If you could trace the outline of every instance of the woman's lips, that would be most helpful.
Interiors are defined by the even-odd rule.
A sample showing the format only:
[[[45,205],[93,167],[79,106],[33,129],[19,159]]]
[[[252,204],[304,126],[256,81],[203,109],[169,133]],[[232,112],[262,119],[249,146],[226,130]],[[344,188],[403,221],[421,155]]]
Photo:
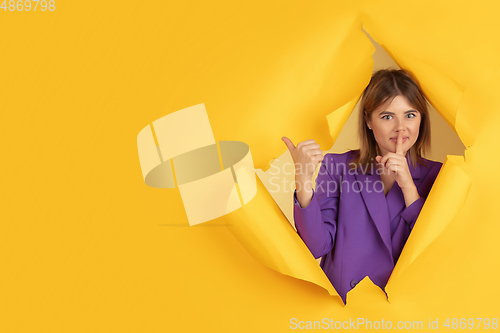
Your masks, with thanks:
[[[391,138],[391,142],[392,141],[395,143],[397,143],[397,138]],[[402,141],[404,144],[408,138],[409,137],[404,137]]]

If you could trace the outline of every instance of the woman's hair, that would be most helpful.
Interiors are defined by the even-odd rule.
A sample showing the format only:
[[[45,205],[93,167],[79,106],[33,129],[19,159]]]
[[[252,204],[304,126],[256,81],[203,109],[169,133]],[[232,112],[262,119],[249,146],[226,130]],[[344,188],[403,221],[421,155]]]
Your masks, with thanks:
[[[372,130],[368,130],[367,123],[371,118],[373,111],[389,100],[399,95],[405,96],[411,106],[420,112],[421,119],[418,139],[407,153],[412,164],[415,168],[417,162],[422,165],[426,165],[422,159],[422,155],[430,150],[430,142],[431,138],[430,123],[426,99],[417,82],[404,70],[398,70],[385,69],[377,71],[373,74],[369,84],[364,90],[361,102],[358,127],[358,132],[360,144],[360,149],[354,151],[353,159],[351,167],[368,166],[374,160],[377,155],[381,155]]]

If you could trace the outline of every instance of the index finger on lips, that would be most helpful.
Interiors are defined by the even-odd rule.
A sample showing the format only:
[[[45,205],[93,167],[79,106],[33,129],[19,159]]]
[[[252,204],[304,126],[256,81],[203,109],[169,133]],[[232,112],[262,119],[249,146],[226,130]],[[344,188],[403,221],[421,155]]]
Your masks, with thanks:
[[[402,155],[403,153],[403,136],[402,132],[399,132],[398,135],[396,147],[396,153]]]

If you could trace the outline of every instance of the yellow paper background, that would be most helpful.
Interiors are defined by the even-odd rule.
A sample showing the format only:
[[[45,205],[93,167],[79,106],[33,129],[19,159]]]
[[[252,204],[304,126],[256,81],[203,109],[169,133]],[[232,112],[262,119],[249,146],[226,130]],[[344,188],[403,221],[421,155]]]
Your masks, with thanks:
[[[425,328],[430,319],[498,317],[500,258],[497,168],[500,84],[497,3],[492,1],[459,2],[399,1],[322,1],[309,6],[302,2],[172,2],[145,3],[88,1],[84,2],[56,2],[55,12],[0,12],[0,109],[2,113],[2,198],[0,244],[0,332],[87,332],[91,331],[170,332],[288,332],[291,317],[303,320],[366,318],[373,320],[422,320]],[[223,219],[189,228],[178,189],[155,189],[144,185],[137,150],[137,133],[153,121],[185,107],[205,103],[216,141],[227,140],[246,142],[251,148],[255,167],[267,170],[271,158],[280,156],[286,148],[280,139],[285,134],[297,142],[314,137],[325,151],[334,144],[326,116],[355,99],[370,79],[373,48],[360,25],[404,68],[415,74],[431,102],[468,148],[462,161],[449,159],[444,166],[471,179],[462,208],[441,230],[425,240],[430,244],[424,249],[411,236],[408,245],[421,252],[388,284],[389,303],[382,291],[365,280],[349,293],[346,307],[322,287],[278,273],[255,260],[225,226]],[[441,182],[430,195],[438,199],[455,192],[453,181]],[[420,218],[415,230],[432,221],[430,212],[428,221]],[[451,209],[446,206],[436,206],[435,211]],[[464,176],[457,185],[462,192]]]

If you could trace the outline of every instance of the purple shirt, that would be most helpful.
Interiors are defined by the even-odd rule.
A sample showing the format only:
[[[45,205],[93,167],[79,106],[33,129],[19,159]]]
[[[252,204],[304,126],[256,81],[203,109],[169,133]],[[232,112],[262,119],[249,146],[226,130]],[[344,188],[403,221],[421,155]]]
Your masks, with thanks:
[[[316,181],[316,187],[310,204],[305,208],[301,208],[294,192],[294,219],[298,233],[315,258],[323,257],[320,265],[345,304],[347,292],[366,276],[383,289],[387,282],[441,167],[442,163],[422,158],[427,166],[417,165],[416,169],[408,162],[409,169],[420,197],[409,206],[405,208],[405,200],[401,189],[396,181],[385,197],[381,179],[375,168],[349,170],[353,150],[342,154],[326,154],[321,164]]]

